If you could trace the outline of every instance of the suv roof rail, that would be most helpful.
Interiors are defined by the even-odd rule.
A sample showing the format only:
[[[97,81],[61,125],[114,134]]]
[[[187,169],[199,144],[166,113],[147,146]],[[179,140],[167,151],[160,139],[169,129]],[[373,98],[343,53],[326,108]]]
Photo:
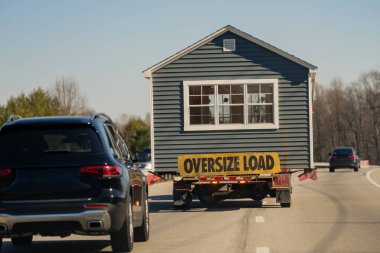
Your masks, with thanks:
[[[10,115],[7,119],[7,123],[15,121],[22,118],[20,115]]]
[[[112,120],[107,114],[103,113],[92,112],[91,115],[91,119],[93,120],[100,117],[104,118],[110,121],[111,123],[112,121]]]

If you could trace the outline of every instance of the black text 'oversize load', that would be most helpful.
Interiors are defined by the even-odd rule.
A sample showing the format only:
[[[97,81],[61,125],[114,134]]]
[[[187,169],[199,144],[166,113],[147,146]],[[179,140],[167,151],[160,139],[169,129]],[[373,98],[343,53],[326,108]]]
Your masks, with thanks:
[[[280,160],[278,154],[273,152],[269,152],[257,153],[254,152],[250,153],[233,153],[211,154],[182,155],[178,157],[178,166],[179,172],[182,177],[211,176],[243,175],[256,174],[272,174],[280,172]]]

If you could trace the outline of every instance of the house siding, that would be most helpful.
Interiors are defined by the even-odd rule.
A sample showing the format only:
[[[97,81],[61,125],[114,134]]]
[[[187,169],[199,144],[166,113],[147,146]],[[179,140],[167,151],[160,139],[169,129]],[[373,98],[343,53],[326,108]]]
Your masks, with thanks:
[[[309,105],[308,76],[310,70],[230,32],[227,32],[188,54],[156,71],[152,75],[153,94],[154,150],[154,160],[155,172],[177,171],[177,161],[178,155],[187,154],[245,152],[279,152],[282,168],[298,169],[310,167]],[[208,80],[228,80],[230,79],[278,79],[279,101],[279,129],[271,130],[228,130],[206,131],[184,131],[183,104],[183,81]],[[236,39],[236,52],[223,52],[223,39],[232,39]]]

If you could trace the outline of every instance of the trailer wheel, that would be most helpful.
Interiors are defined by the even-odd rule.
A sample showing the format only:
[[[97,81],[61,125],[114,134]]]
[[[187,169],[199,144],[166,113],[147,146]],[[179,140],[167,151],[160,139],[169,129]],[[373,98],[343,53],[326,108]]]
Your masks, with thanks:
[[[219,199],[214,196],[211,194],[198,194],[198,197],[200,201],[202,204],[203,205],[207,207],[212,207],[216,205],[219,200]]]
[[[31,244],[33,239],[33,235],[29,235],[29,236],[16,237],[12,237],[11,240],[13,244],[13,245],[18,246],[26,246]]]
[[[190,209],[192,201],[192,196],[190,192],[188,192],[185,198],[182,197],[184,196],[179,193],[174,193],[173,195],[174,203],[175,201],[174,208],[176,210],[183,210]],[[181,202],[181,204],[177,204],[176,202]]]
[[[254,185],[252,191],[251,198],[256,201],[259,201],[263,199],[270,193],[269,188],[267,184],[259,183]]]

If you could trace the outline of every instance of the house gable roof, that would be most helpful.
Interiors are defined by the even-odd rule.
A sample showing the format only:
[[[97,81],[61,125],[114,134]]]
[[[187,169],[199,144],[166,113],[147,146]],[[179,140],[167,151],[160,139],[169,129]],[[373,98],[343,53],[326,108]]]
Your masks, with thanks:
[[[262,46],[262,47],[279,55],[300,65],[308,69],[316,71],[317,67],[290,54],[261,40],[246,33],[241,31],[233,26],[228,25],[207,36],[195,43],[191,45],[171,56],[162,61],[143,71],[144,77],[148,78],[148,79],[152,77],[152,73],[160,69],[178,59],[182,57],[213,40],[214,39],[227,32],[233,33],[258,45]]]

